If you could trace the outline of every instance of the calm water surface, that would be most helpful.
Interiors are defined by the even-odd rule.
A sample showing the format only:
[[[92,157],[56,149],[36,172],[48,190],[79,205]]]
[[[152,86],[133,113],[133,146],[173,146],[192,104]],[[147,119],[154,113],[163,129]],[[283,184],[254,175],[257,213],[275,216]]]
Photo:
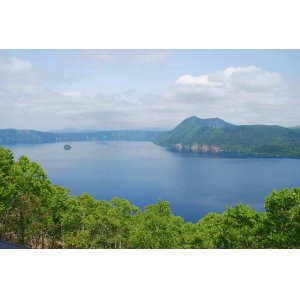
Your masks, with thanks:
[[[269,194],[272,189],[277,188],[300,186],[300,160],[292,159],[224,158],[193,154],[172,152],[149,142],[71,142],[72,149],[68,151],[63,149],[64,143],[58,143],[35,145],[25,145],[9,146],[17,158],[21,155],[26,155],[32,160],[39,163],[46,171],[52,183],[61,185],[69,189],[73,195],[88,193],[99,199],[110,199],[114,196],[128,199],[134,204],[142,208],[148,204],[154,203],[159,199],[168,200],[175,214],[183,216],[185,220],[196,221],[210,211],[221,212],[228,206],[235,206],[239,200],[244,204],[248,204],[255,209],[262,210],[265,196]]]

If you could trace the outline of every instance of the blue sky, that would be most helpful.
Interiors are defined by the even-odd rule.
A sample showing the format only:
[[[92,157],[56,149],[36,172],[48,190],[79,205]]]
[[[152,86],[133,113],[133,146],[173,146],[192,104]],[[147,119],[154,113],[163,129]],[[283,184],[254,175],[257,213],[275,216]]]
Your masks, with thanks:
[[[28,128],[46,130],[66,128],[117,129],[148,128],[171,128],[186,117],[193,115],[205,118],[210,117],[219,117],[236,124],[277,124],[285,126],[292,126],[300,124],[300,101],[299,97],[300,75],[300,51],[296,50],[0,50],[0,128]]]

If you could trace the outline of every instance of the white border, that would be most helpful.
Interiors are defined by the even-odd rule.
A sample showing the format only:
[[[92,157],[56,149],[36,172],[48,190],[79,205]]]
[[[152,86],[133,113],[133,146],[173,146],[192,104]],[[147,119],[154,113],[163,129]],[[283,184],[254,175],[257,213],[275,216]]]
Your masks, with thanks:
[[[250,49],[261,48],[299,48],[299,31],[300,27],[298,1],[294,0],[275,0],[271,1],[251,0],[211,0],[207,1],[199,0],[146,0],[111,0],[107,1],[95,0],[11,0],[5,2],[1,0],[0,11],[0,48],[27,48],[64,49],[111,48],[178,49],[203,48],[207,49],[216,48],[246,48]]]
[[[246,299],[297,299],[299,286],[298,272],[300,265],[300,250],[130,250],[1,250],[0,255],[1,270],[0,274],[1,290],[1,298],[6,299],[113,299],[152,299]]]

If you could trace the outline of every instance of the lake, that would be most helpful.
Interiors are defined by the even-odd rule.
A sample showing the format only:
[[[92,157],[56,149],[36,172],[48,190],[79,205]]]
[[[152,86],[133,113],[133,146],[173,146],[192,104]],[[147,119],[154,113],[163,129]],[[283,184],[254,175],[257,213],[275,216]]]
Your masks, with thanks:
[[[88,193],[99,199],[110,199],[115,196],[127,199],[141,208],[160,199],[170,201],[173,212],[177,215],[181,215],[185,220],[194,222],[209,212],[221,212],[228,206],[234,206],[240,201],[244,204],[248,204],[256,210],[263,210],[264,198],[275,188],[291,187],[300,185],[300,159],[243,158],[221,157],[189,153],[182,153],[174,152],[149,142],[71,142],[72,150],[64,150],[64,143],[52,143],[46,144],[5,146],[12,150],[17,158],[21,155],[25,155],[42,166],[52,182],[68,188],[73,195]]]

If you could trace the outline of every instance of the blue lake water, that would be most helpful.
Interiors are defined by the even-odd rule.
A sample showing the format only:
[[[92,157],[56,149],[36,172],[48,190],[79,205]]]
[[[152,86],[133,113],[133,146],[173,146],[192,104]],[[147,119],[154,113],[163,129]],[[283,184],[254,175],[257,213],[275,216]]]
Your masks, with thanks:
[[[134,204],[141,208],[160,199],[170,201],[173,212],[177,215],[181,215],[186,221],[196,221],[209,212],[221,212],[228,206],[234,206],[240,201],[244,204],[248,204],[254,209],[263,210],[264,198],[275,188],[300,186],[300,159],[222,158],[214,156],[173,152],[149,142],[71,142],[72,150],[63,150],[64,143],[56,143],[33,145],[25,145],[7,146],[14,152],[16,159],[21,155],[25,155],[42,166],[52,182],[68,188],[73,195],[88,193],[99,199],[110,199],[115,196],[128,199]]]

